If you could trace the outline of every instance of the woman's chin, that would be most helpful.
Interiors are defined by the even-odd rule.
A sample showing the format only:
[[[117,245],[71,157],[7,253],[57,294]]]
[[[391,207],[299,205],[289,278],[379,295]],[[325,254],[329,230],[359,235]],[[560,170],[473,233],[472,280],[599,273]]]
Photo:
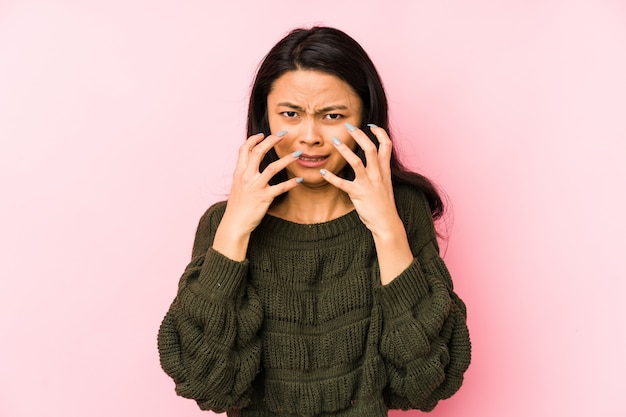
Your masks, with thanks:
[[[316,189],[325,187],[332,186],[328,181],[326,181],[319,171],[316,173],[309,173],[299,175],[304,179],[299,185],[309,188],[316,188]]]

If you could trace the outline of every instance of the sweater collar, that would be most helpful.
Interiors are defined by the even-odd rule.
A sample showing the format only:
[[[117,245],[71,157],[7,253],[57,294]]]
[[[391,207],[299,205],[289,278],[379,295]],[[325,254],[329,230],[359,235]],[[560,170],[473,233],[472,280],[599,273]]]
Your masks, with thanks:
[[[364,226],[360,219],[355,209],[346,214],[332,220],[326,222],[310,224],[304,224],[292,222],[281,218],[266,214],[257,230],[273,235],[272,237],[294,242],[315,241],[325,240],[343,235],[351,235],[351,231]]]

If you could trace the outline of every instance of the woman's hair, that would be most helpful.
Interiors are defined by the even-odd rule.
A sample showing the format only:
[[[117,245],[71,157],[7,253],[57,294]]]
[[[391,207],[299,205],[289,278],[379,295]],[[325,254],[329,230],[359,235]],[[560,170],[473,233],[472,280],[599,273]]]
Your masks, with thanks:
[[[260,64],[251,92],[249,104],[247,130],[249,136],[259,133],[270,134],[267,107],[267,98],[276,80],[286,72],[296,70],[314,70],[333,75],[347,83],[361,99],[363,112],[360,127],[378,147],[378,140],[365,126],[371,123],[383,128],[391,135],[389,127],[387,98],[380,78],[373,63],[360,45],[352,38],[340,30],[328,27],[313,27],[309,29],[296,29],[292,31],[272,48]],[[390,163],[392,182],[412,185],[425,193],[434,219],[441,217],[444,211],[444,205],[442,199],[433,183],[423,175],[410,171],[398,160],[394,144]],[[260,165],[261,171],[278,158],[273,148],[265,156]],[[272,178],[269,184],[275,184],[288,179],[284,170]],[[354,179],[354,170],[347,164],[342,176],[350,180]],[[355,153],[366,163],[364,152],[357,146]]]

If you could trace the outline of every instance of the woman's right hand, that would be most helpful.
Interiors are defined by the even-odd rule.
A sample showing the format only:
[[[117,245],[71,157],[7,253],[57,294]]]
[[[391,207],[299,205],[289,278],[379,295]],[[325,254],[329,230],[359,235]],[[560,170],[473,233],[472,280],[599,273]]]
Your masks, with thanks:
[[[246,255],[250,234],[258,225],[268,210],[274,198],[297,186],[302,179],[293,178],[275,185],[269,185],[270,179],[298,158],[301,152],[297,152],[283,157],[267,166],[263,172],[259,172],[259,167],[264,155],[279,142],[287,132],[283,131],[265,138],[262,133],[252,136],[240,147],[230,194],[224,215],[216,232],[213,244],[213,248],[225,256],[237,261],[243,261]]]

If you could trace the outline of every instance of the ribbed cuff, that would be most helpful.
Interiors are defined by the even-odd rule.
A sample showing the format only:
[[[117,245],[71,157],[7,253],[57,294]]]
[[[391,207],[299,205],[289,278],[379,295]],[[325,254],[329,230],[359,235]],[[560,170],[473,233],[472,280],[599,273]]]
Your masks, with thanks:
[[[248,266],[248,259],[238,262],[228,258],[212,248],[209,248],[205,257],[204,262],[197,281],[203,292],[206,291],[210,294],[217,293],[221,293],[228,297],[236,296],[240,292],[242,282],[245,278]]]
[[[390,283],[380,287],[381,301],[384,315],[388,318],[394,318],[407,311],[418,304],[419,300],[428,292],[428,284],[425,275],[422,271],[418,260],[414,259],[411,265]]]

